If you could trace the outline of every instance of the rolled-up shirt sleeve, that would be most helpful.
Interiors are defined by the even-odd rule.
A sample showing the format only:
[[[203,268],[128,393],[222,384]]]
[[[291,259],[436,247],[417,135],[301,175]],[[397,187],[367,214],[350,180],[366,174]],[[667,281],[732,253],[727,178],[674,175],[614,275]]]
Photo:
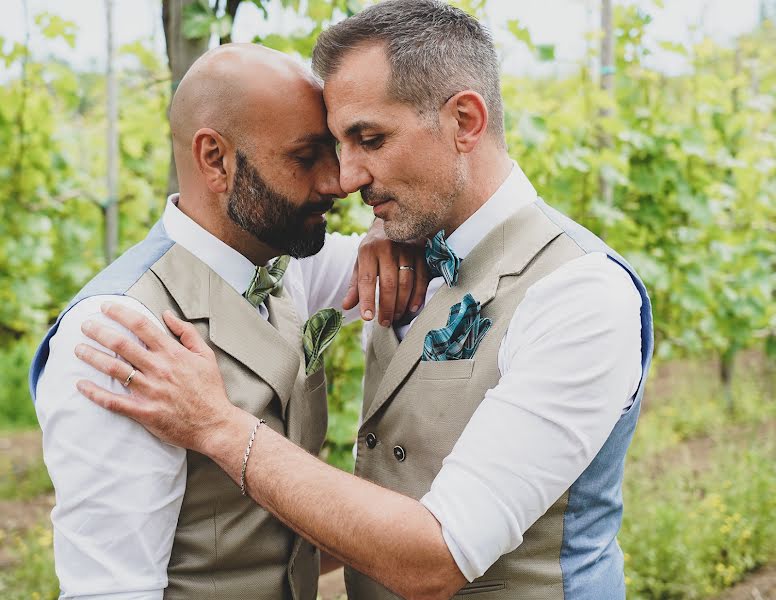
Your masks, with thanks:
[[[51,514],[54,533],[54,558],[63,598],[109,598],[113,600],[161,600],[168,582],[167,569],[186,483],[186,451],[162,442],[133,420],[110,412],[85,398],[75,389],[78,379],[87,379],[115,393],[126,394],[132,390],[76,358],[73,353],[77,343],[86,343],[108,352],[84,335],[79,328],[86,319],[94,319],[112,327],[139,343],[138,337],[101,314],[100,303],[109,300],[139,310],[161,328],[161,323],[137,300],[121,296],[100,296],[86,299],[75,306],[65,315],[50,342],[50,356],[37,386],[36,409],[43,434],[44,459],[55,488],[57,504]]]
[[[421,502],[440,522],[444,538],[461,572],[470,582],[483,574],[499,557],[516,549],[533,523],[544,514],[584,471],[604,444],[621,414],[630,407],[641,377],[640,336],[640,297],[627,272],[601,253],[576,258],[532,286],[512,318],[499,352],[500,381],[487,393]]]

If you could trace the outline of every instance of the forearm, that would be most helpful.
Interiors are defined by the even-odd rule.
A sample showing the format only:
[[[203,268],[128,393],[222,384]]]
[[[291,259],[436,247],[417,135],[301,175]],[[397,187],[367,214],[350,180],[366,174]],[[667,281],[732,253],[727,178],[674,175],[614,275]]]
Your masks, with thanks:
[[[253,499],[318,547],[406,598],[450,598],[465,582],[446,546],[438,522],[421,504],[413,499],[385,489],[329,466],[299,448],[263,425],[257,432],[246,472],[247,489]],[[240,479],[245,444],[256,418],[235,408],[225,419],[218,435],[211,438],[205,452],[238,483]]]

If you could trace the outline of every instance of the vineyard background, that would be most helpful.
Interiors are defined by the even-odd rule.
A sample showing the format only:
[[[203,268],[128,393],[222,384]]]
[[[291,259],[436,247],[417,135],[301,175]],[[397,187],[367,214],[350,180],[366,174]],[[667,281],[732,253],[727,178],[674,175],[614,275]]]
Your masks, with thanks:
[[[760,597],[776,597],[776,579],[769,565],[776,561],[776,360],[776,33],[773,3],[762,2],[760,23],[730,43],[721,43],[697,30],[691,43],[660,39],[659,47],[689,67],[674,75],[650,64],[652,14],[660,9],[660,2],[614,3],[610,21],[586,36],[587,55],[547,76],[503,75],[508,148],[544,199],[605,238],[634,264],[651,290],[656,324],[656,364],[626,472],[626,516],[620,541],[625,551],[629,598],[708,598],[761,570]],[[260,8],[267,20],[280,5],[298,18],[298,33],[257,35],[255,41],[308,58],[315,38],[327,24],[359,10],[365,2],[305,0],[164,0],[167,56],[147,38],[115,48],[112,72],[76,67],[58,58],[52,49],[101,32],[83,31],[57,14],[56,2],[46,11],[32,14],[25,0],[11,0],[22,4],[29,24],[22,42],[8,41],[0,30],[0,249],[0,595],[5,598],[57,598],[48,518],[53,493],[42,460],[34,410],[26,386],[26,373],[36,342],[70,297],[115,254],[138,242],[161,214],[167,192],[173,188],[166,111],[172,87],[193,59],[210,45],[228,41],[242,4]],[[347,327],[327,356],[330,421],[324,459],[348,470],[360,403],[362,368],[359,325]],[[333,231],[363,231],[371,219],[357,195],[338,203],[330,220]],[[487,20],[491,27],[514,38],[543,63],[557,62],[554,45],[535,43],[522,22]],[[464,0],[454,3],[485,19],[494,0]],[[106,136],[114,129],[117,141],[115,166]],[[602,49],[608,38],[613,42],[610,59]]]

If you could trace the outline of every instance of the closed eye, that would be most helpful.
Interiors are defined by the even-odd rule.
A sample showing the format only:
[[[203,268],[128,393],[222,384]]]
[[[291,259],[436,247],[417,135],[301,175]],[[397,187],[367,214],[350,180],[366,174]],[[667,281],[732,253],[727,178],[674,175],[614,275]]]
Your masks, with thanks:
[[[375,135],[373,136],[364,137],[359,141],[359,145],[368,149],[376,149],[380,147],[384,141],[384,135]]]
[[[318,159],[317,155],[312,156],[295,156],[294,159],[299,165],[306,169],[311,169]]]

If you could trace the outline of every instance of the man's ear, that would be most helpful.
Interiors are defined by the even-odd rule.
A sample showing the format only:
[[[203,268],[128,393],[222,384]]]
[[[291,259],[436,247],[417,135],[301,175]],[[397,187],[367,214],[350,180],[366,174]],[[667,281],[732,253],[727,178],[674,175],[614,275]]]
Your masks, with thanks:
[[[228,189],[229,185],[226,162],[227,144],[224,138],[216,131],[210,128],[202,128],[195,133],[192,140],[192,152],[195,165],[209,189],[215,193],[225,193]]]
[[[478,93],[472,90],[463,90],[450,98],[443,110],[449,110],[457,125],[455,132],[455,142],[458,151],[464,153],[473,151],[486,131],[488,122],[488,111],[483,97]]]

